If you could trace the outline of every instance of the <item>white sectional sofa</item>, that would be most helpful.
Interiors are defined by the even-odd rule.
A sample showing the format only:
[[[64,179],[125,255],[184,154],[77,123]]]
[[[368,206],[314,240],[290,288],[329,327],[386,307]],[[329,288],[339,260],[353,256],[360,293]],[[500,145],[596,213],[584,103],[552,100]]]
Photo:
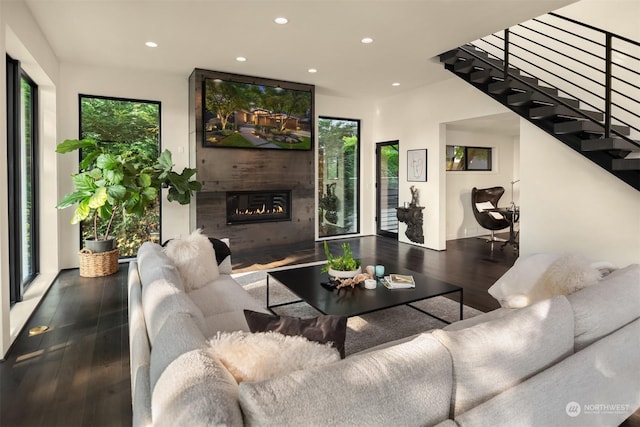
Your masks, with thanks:
[[[292,372],[265,381],[237,383],[225,367],[206,350],[207,340],[219,331],[248,330],[243,309],[266,312],[263,301],[255,301],[230,277],[231,261],[220,264],[221,277],[203,288],[187,294],[182,286],[180,275],[158,245],[146,243],[139,250],[137,260],[129,264],[129,313],[133,426],[210,426],[214,425],[311,426],[347,425],[360,426],[420,425],[457,426],[616,426],[640,407],[640,266],[632,265],[614,272],[598,283],[566,297],[561,295],[518,310],[501,309],[436,330],[367,350],[326,366]]]

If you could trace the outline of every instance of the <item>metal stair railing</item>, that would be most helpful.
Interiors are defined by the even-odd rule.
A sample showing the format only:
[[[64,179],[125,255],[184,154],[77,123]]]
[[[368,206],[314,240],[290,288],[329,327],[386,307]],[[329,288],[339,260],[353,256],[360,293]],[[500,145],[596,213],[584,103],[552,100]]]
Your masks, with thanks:
[[[471,45],[493,58],[503,61],[503,78],[516,80],[535,91],[535,86],[525,81],[512,71],[512,67],[550,87],[558,89],[559,93],[580,101],[581,106],[604,114],[604,137],[609,138],[613,136],[624,139],[640,149],[640,144],[631,138],[640,136],[640,71],[640,43],[554,13],[550,13],[475,41]],[[584,115],[576,108],[566,104],[559,97],[544,93],[547,97],[579,114],[587,120],[602,124]],[[629,127],[631,131],[630,138],[611,129],[614,123]],[[467,48],[463,48],[466,52],[487,64],[491,63]]]

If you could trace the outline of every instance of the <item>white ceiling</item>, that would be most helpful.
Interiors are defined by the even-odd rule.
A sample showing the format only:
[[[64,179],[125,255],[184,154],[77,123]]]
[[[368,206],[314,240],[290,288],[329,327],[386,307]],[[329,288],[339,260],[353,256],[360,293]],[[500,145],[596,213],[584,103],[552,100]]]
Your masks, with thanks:
[[[318,94],[377,99],[429,84],[450,76],[433,58],[444,51],[570,3],[576,0],[290,0],[279,1],[258,0],[25,0],[59,60],[63,62],[180,74],[187,78],[194,68],[198,68],[313,84]],[[283,15],[290,20],[286,25],[277,25],[272,20]],[[367,46],[359,41],[364,37],[372,37],[375,41]],[[158,48],[147,48],[144,43],[151,40],[159,44]],[[234,59],[244,55],[248,60],[242,64]],[[314,67],[319,71],[313,75],[306,71]],[[391,82],[399,82],[400,86],[392,87]]]

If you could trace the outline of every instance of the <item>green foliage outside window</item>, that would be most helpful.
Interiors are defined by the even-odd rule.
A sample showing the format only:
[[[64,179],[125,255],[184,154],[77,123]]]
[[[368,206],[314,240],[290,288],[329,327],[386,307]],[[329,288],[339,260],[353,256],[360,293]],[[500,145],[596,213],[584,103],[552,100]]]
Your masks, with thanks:
[[[153,164],[160,153],[160,103],[85,96],[81,96],[81,138],[90,138],[98,142],[107,143],[102,145],[108,153],[121,156],[126,159]],[[152,233],[160,233],[160,206],[158,194],[146,211],[145,215],[139,219],[127,214],[115,219],[110,233],[115,237],[121,257],[132,257],[143,242],[150,240]],[[82,239],[91,238],[94,233],[92,221],[82,221],[81,226]],[[104,221],[97,226],[100,234],[106,231],[108,223]]]

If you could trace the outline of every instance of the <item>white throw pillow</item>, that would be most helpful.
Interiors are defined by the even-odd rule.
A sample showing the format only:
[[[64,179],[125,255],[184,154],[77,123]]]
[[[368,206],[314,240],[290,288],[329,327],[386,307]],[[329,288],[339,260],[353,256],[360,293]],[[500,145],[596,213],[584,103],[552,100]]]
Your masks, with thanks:
[[[569,254],[561,257],[551,264],[540,278],[536,286],[545,289],[548,294],[552,296],[559,295],[568,295],[586,287],[594,284],[602,278],[602,272],[591,266],[591,262],[586,258],[582,256]]]
[[[504,308],[521,308],[556,295],[568,295],[578,290],[596,283],[601,278],[603,273],[617,268],[609,262],[594,262],[580,255],[571,254],[542,253],[519,258],[514,264],[488,291]]]
[[[197,229],[187,237],[179,239],[173,239],[168,242],[164,250],[167,255],[173,262],[177,268],[183,280],[185,289],[188,292],[202,287],[208,283],[218,278],[220,274],[215,256],[215,252],[212,245],[207,236],[201,234],[201,230]]]
[[[313,342],[301,336],[287,336],[275,332],[253,333],[241,331],[233,332],[219,332],[216,337],[209,340],[209,352],[221,362],[229,371],[238,383],[245,381],[260,381],[298,370],[320,366],[340,360],[340,354],[330,343],[324,344]]]

